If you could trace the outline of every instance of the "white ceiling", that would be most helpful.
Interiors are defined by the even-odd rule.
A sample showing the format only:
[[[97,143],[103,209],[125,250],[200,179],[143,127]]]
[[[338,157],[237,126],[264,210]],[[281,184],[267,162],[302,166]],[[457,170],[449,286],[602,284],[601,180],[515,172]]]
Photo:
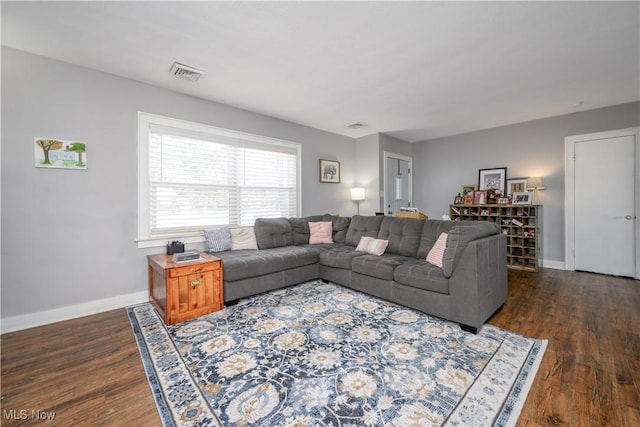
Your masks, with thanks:
[[[573,103],[584,101],[583,110],[640,100],[640,2],[14,2],[2,1],[2,45],[106,72],[335,133],[356,137],[381,132],[412,142],[574,112]],[[174,60],[208,72],[196,83],[179,80],[167,74]],[[345,127],[356,120],[368,126],[358,130]]]

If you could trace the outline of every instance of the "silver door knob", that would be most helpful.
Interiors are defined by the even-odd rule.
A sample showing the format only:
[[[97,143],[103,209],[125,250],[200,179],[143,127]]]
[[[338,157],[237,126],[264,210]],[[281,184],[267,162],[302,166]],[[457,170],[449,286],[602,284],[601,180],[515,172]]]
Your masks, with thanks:
[[[627,220],[631,220],[633,219],[631,215],[626,215],[625,218]]]

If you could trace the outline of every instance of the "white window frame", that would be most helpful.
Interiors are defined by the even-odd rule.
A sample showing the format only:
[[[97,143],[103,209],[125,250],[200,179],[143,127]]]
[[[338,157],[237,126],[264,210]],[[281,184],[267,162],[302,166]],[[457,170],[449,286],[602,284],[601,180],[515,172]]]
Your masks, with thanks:
[[[166,245],[168,240],[180,239],[183,243],[199,243],[205,240],[202,231],[194,231],[151,235],[150,212],[150,181],[149,166],[150,126],[153,125],[170,127],[217,137],[240,139],[249,142],[274,146],[285,147],[295,150],[297,161],[297,171],[296,182],[297,186],[296,199],[296,208],[299,214],[301,210],[301,169],[302,147],[301,143],[282,140],[198,123],[138,111],[138,216],[136,241],[139,248],[160,247]]]

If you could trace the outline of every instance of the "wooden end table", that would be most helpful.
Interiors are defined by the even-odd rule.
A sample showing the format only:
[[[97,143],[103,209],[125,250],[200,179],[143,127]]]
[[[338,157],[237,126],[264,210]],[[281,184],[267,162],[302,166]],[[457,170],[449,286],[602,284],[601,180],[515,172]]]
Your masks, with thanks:
[[[223,269],[221,259],[207,253],[200,253],[202,259],[198,260],[176,263],[171,255],[162,254],[148,255],[149,298],[167,325],[170,325],[222,309],[224,305],[223,292]]]

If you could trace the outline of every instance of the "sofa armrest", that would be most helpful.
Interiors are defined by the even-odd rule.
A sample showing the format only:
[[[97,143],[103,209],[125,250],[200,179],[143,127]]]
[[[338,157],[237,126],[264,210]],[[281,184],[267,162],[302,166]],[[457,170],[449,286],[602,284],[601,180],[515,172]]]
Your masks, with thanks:
[[[473,241],[487,236],[496,235],[500,233],[498,225],[492,222],[476,222],[466,225],[458,225],[454,226],[449,230],[446,247],[443,257],[443,270],[445,277],[451,277],[454,270],[468,244]]]
[[[459,319],[460,323],[474,327],[479,329],[485,321],[507,301],[507,239],[505,235],[497,234],[469,242],[462,253],[449,280],[449,285],[452,304],[452,318]]]

